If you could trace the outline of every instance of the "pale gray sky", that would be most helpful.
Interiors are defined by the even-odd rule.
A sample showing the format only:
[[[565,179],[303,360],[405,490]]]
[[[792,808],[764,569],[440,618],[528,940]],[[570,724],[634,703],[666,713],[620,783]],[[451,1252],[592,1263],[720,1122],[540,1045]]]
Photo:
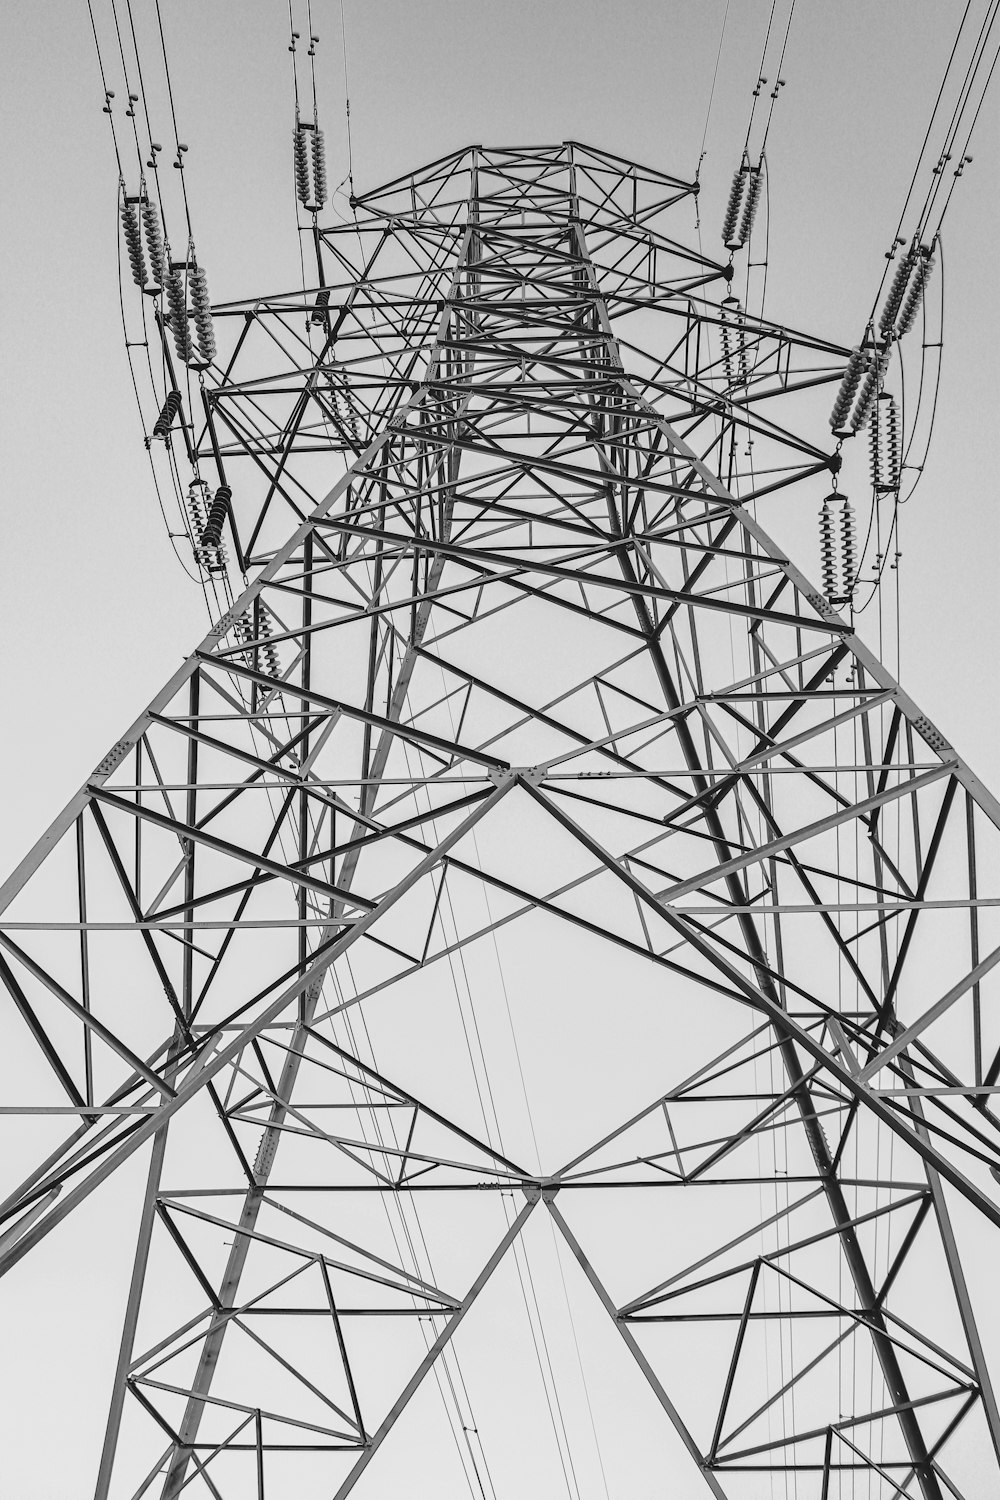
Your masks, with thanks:
[[[7,229],[2,297],[7,578],[0,603],[15,731],[0,748],[4,818],[11,855],[23,851],[199,635],[204,607],[171,555],[154,499],[122,347],[118,299],[116,178],[85,0],[14,9],[5,21],[3,189]],[[346,0],[355,179],[368,186],[465,143],[581,138],[686,176],[697,166],[723,13],[723,0],[504,0]],[[767,313],[850,344],[860,336],[961,10],[960,0],[798,1],[768,147],[772,208]],[[946,228],[946,348],[936,437],[925,479],[904,519],[902,678],[985,779],[1000,780],[992,683],[979,669],[1000,654],[995,395],[1000,345],[991,263],[1000,235],[998,88],[980,118],[974,164],[957,190]],[[286,6],[278,0],[168,0],[163,9],[198,249],[216,299],[293,286],[298,273],[289,149],[292,106]],[[724,198],[741,146],[770,3],[733,0],[703,162],[702,233],[716,251]],[[335,183],[346,171],[340,7],[336,0],[315,0],[320,102]],[[152,33],[145,50],[156,132],[167,142],[169,127]],[[815,576],[815,527],[810,516],[796,559]],[[862,493],[865,465],[859,451],[848,462],[843,488]],[[94,6],[108,43],[110,6]]]
[[[5,584],[0,600],[8,694],[7,732],[0,741],[3,868],[13,864],[205,630],[203,600],[175,562],[158,513],[121,343],[118,283],[117,182],[85,0],[56,0],[7,15],[0,67],[5,258],[2,305]],[[346,0],[355,183],[362,189],[468,142],[515,143],[577,138],[689,177],[697,166],[725,0]],[[768,149],[772,206],[767,314],[849,344],[861,334],[963,3],[959,0],[798,0]],[[901,676],[906,686],[985,780],[1000,784],[994,668],[1000,649],[996,399],[1000,326],[991,271],[1000,234],[1000,83],[981,116],[972,167],[958,189],[947,221],[945,354],[937,427],[926,476],[904,518]],[[286,7],[277,0],[162,0],[197,245],[217,300],[294,287],[299,276],[289,147],[292,110]],[[68,1449],[84,1453],[88,1474],[107,1391],[101,1384],[130,1253],[128,1238],[91,1254],[104,1203],[101,1194],[39,1249],[6,1316],[10,1335],[44,1352],[63,1339],[55,1376],[32,1362],[3,1410],[6,1461],[25,1500],[66,1500],[34,1473],[27,1421],[48,1400]],[[703,163],[702,236],[713,254],[730,178],[739,156],[770,0],[732,0]],[[347,172],[339,3],[315,0],[320,100],[334,183]],[[795,559],[817,576],[815,518],[779,514],[774,529],[802,542]],[[156,134],[170,140],[155,51],[148,47]],[[862,497],[868,455],[856,451],[845,462],[844,488]],[[75,1302],[73,1328],[62,1332],[60,1288]]]

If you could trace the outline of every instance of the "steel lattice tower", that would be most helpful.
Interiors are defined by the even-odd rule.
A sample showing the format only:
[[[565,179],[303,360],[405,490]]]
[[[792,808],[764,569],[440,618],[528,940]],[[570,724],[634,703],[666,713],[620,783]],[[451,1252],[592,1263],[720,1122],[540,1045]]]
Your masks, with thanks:
[[[6,1272],[138,1151],[149,1163],[97,1496],[382,1496],[428,1465],[427,1493],[464,1493],[462,1468],[434,1425],[435,1384],[461,1413],[471,1401],[498,1495],[537,1493],[523,1445],[538,1400],[506,1344],[531,1235],[560,1246],[573,1299],[587,1302],[595,1427],[629,1409],[659,1467],[648,1488],[679,1495],[840,1497],[984,1495],[969,1474],[1000,1476],[1000,1422],[952,1214],[991,1233],[999,1226],[996,996],[999,803],[754,518],[758,499],[797,485],[810,501],[830,486],[831,453],[810,397],[828,400],[850,351],[726,309],[727,271],[677,238],[693,185],[569,142],[553,148],[465,150],[357,200],[357,223],[318,230],[323,289],[216,306],[217,361],[186,389],[183,417],[192,452],[232,488],[231,547],[253,579],[3,886],[0,955],[12,1096],[26,1106],[6,1147],[0,1269]],[[516,1054],[503,1011],[516,1013],[524,1103],[501,1076]]]

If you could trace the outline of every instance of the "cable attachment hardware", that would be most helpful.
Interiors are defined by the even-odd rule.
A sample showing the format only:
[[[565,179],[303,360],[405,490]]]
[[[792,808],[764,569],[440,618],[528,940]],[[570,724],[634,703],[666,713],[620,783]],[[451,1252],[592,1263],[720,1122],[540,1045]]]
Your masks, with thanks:
[[[882,391],[873,406],[869,420],[870,470],[872,484],[877,495],[899,492],[901,473],[899,416],[895,399],[890,393]]]
[[[162,407],[152,429],[152,436],[166,441],[171,427],[181,407],[182,399],[179,391],[173,389],[168,392]]]
[[[722,237],[727,249],[735,252],[743,247],[751,233],[758,205],[762,182],[763,157],[756,167],[752,167],[748,154],[744,152],[743,158],[734,176],[723,224]]]
[[[324,204],[327,194],[327,179],[324,137],[316,122],[308,122],[297,119],[293,134],[293,153],[296,194],[300,202],[307,212],[316,213]]]

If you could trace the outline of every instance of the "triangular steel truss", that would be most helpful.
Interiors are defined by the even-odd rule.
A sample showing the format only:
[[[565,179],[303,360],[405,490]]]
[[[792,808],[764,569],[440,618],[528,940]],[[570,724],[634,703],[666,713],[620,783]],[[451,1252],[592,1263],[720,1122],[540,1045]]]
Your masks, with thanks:
[[[357,200],[355,223],[316,231],[322,288],[217,307],[218,361],[187,385],[182,429],[192,457],[232,485],[232,555],[254,580],[107,756],[1,891],[0,943],[8,1064],[0,1270],[8,1271],[134,1152],[152,1151],[97,1495],[274,1499],[398,1493],[412,1461],[432,1468],[428,1494],[463,1494],[476,1457],[444,1460],[421,1399],[476,1401],[481,1462],[493,1462],[496,1496],[549,1493],[504,1460],[519,1418],[518,1378],[470,1362],[468,1395],[454,1395],[454,1363],[488,1298],[499,1351],[510,1268],[546,1219],[573,1287],[609,1332],[600,1349],[643,1407],[664,1493],[808,1498],[977,1496],[1000,1477],[1000,1423],[951,1211],[996,1232],[1000,807],[838,614],[760,529],[755,503],[778,489],[821,495],[833,465],[811,397],[827,402],[849,351],[730,310],[726,269],[677,240],[693,185],[569,142],[556,148],[468,149]],[[497,1101],[502,1007],[514,1008],[539,1158]]]

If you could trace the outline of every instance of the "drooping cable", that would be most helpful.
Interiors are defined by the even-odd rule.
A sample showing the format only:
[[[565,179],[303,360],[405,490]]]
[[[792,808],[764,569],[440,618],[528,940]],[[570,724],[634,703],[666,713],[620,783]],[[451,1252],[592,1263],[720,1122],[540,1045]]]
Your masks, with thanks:
[[[345,86],[346,126],[346,134],[348,158],[348,171],[347,178],[350,188],[350,197],[353,205],[355,194],[353,172],[353,157],[351,119],[349,91],[348,54],[346,35],[346,25],[344,0],[340,0],[340,6],[342,41],[343,61]]]
[[[1000,0],[991,0],[975,43],[972,56],[967,66],[945,135],[942,151],[934,169],[917,230],[919,236],[933,238],[933,232],[930,228],[934,207],[939,197],[947,163],[954,158],[956,144],[974,92],[981,69],[984,65],[990,37],[1000,11]],[[958,169],[953,175],[952,192],[958,176],[963,174],[966,163],[965,154],[997,60],[995,56],[982,90],[981,96],[966,137],[966,143]],[[939,228],[944,215],[944,210],[936,223]],[[946,207],[951,195],[950,191],[946,197]]]
[[[775,14],[777,0],[772,0],[762,49],[757,82],[752,92],[752,99],[744,146],[744,152],[749,152],[750,139],[758,101],[762,89],[767,82],[763,72],[767,51]]]
[[[725,8],[713,73],[699,155],[694,180],[699,183],[701,167],[706,155],[706,143],[712,112],[721,60],[726,34],[731,0],[726,0]]]
[[[189,240],[193,238],[192,224],[185,177],[184,158],[188,146],[180,141],[178,123],[171,75],[162,17],[160,0],[155,0],[155,5],[168,98],[174,135],[176,151],[174,166],[179,170],[182,197]]]
[[[124,172],[113,115],[112,101],[116,95],[109,88],[91,0],[87,0],[88,10],[99,68],[104,96],[103,112],[108,116],[114,150],[120,179],[124,182]]]
[[[784,86],[785,80],[781,75],[794,13],[796,0],[791,0],[785,31],[778,60],[774,85],[769,96],[770,102],[759,153],[762,159],[765,150],[774,110],[780,91]]]

